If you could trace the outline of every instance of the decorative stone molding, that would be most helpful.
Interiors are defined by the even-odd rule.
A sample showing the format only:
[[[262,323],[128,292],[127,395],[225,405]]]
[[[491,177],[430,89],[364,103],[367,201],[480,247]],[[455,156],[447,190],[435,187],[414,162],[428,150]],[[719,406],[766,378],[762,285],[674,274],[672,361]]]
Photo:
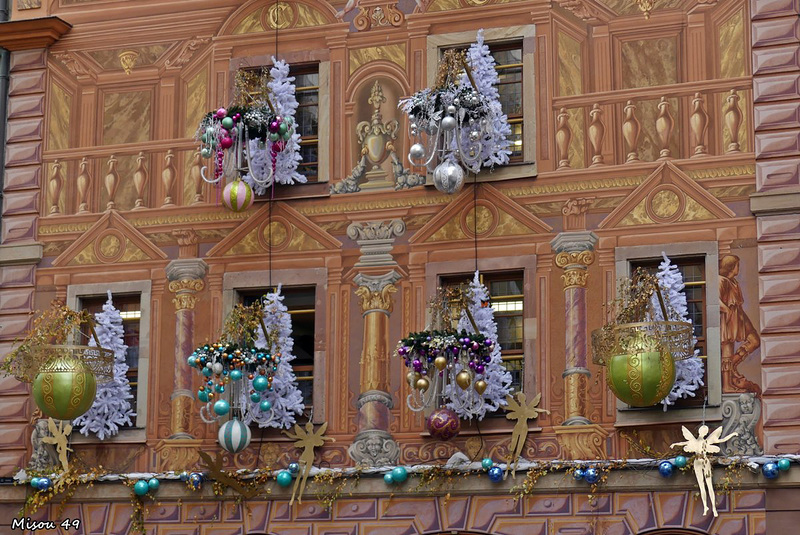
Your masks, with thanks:
[[[176,310],[194,309],[197,298],[194,293],[204,290],[205,285],[204,281],[200,279],[182,279],[178,281],[171,281],[168,286],[169,291],[177,294],[173,300]]]
[[[358,397],[356,405],[359,410],[368,403],[375,402],[379,402],[384,404],[390,409],[394,407],[391,395],[385,392],[377,390],[371,390],[363,393]]]
[[[202,446],[202,441],[197,439],[183,438],[169,439],[159,441],[155,446],[154,450],[156,454],[156,463],[159,471],[173,470],[177,467],[190,467],[195,465],[199,459],[199,452]]]
[[[589,231],[576,231],[572,232],[563,232],[558,234],[551,242],[551,246],[556,253],[566,252],[570,253],[574,252],[593,251],[598,239],[597,235],[593,232]]]
[[[187,64],[191,59],[196,51],[204,45],[210,42],[210,38],[195,38],[184,42],[180,47],[179,52],[172,58],[166,61],[165,66],[169,68],[181,68]]]
[[[358,464],[369,467],[396,466],[398,461],[400,452],[398,445],[388,432],[375,429],[363,431],[357,434],[353,442],[348,449],[349,456]]]
[[[10,51],[28,50],[32,49],[47,48],[57,41],[72,28],[70,24],[56,16],[17,20],[0,23],[0,46]]]
[[[179,259],[171,261],[167,266],[166,271],[167,277],[169,281],[176,281],[186,279],[203,279],[208,271],[208,265],[201,259]]]
[[[0,245],[0,266],[31,264],[37,264],[43,257],[43,244],[9,244],[7,245]]]
[[[398,265],[391,256],[391,252],[395,238],[401,236],[405,231],[405,223],[398,218],[388,222],[355,222],[350,224],[347,229],[347,236],[356,241],[360,246],[362,255],[354,267],[392,266]]]
[[[597,460],[607,458],[606,447],[605,443],[609,433],[599,425],[595,424],[585,425],[562,426],[554,428],[557,438],[562,447],[563,452],[568,459],[575,460]]]
[[[393,301],[391,294],[396,293],[397,289],[393,284],[402,277],[394,270],[384,275],[376,276],[358,274],[353,281],[359,286],[355,293],[361,300],[360,304],[362,315],[366,315],[371,311],[378,311],[391,313],[393,309]]]
[[[199,239],[196,232],[191,229],[175,229],[171,233],[177,240],[179,247],[179,257],[188,259],[196,257],[198,254],[198,246]]]
[[[742,455],[762,455],[764,451],[757,439],[756,429],[761,413],[761,402],[752,392],[737,394],[723,394],[723,401],[721,406],[723,419],[723,429],[722,436],[726,436],[731,433],[739,434],[727,441],[722,447],[722,454],[727,456]]]

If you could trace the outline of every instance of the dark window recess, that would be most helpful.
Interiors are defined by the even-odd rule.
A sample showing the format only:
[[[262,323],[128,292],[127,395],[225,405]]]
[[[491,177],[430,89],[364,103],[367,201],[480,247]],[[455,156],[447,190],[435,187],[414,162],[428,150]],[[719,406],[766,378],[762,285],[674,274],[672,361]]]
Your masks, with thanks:
[[[524,309],[523,272],[500,272],[498,273],[480,273],[481,281],[489,291],[489,302],[486,304],[494,309],[494,318],[497,324],[498,340],[501,347],[502,360],[506,369],[512,374],[512,392],[522,391],[524,382],[524,338],[523,327]],[[442,276],[440,282],[442,286],[470,285],[473,275],[457,275],[455,276]]]
[[[693,397],[686,398],[677,400],[673,406],[677,408],[702,407],[707,397],[708,387],[707,357],[706,318],[706,288],[705,257],[677,257],[670,259],[673,264],[677,266],[683,277],[685,287],[682,293],[686,294],[688,315],[693,325],[694,335],[697,341],[695,349],[699,350],[699,356],[703,359],[705,372],[703,378],[704,386],[700,387]],[[631,262],[631,272],[640,267],[650,273],[656,274],[663,259],[648,260]]]
[[[284,297],[284,302],[290,315],[292,324],[293,352],[295,358],[291,363],[298,383],[298,387],[302,393],[306,416],[310,413],[313,400],[313,384],[315,317],[315,286],[309,287],[282,287],[281,292]],[[242,304],[248,306],[259,300],[267,293],[270,289],[258,289],[254,290],[239,290]]]
[[[509,137],[511,154],[510,162],[520,162],[524,160],[523,151],[523,78],[522,45],[519,41],[515,43],[491,44],[490,50],[495,60],[499,79],[497,84],[503,111],[508,116],[508,122],[511,128],[511,136]]]
[[[138,391],[138,377],[141,306],[139,294],[123,294],[121,295],[113,295],[113,304],[120,312],[123,322],[123,343],[127,345],[126,356],[126,363],[129,368],[126,375],[130,384],[130,389],[134,399],[130,399],[132,410],[137,411]],[[103,306],[107,301],[107,296],[97,296],[95,297],[84,297],[80,299],[80,307],[94,315],[102,310]],[[82,342],[87,343],[91,335],[87,325],[82,327]]]

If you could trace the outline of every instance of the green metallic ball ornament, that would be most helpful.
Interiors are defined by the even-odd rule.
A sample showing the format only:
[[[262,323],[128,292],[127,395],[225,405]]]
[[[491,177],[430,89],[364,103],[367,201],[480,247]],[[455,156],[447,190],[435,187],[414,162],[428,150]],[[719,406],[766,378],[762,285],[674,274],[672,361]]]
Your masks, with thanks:
[[[226,117],[222,119],[221,123],[223,127],[224,128],[228,130],[232,129],[234,125],[234,120],[230,117]]]
[[[150,490],[154,492],[157,491],[160,486],[160,481],[156,478],[151,478],[148,482],[148,486]]]
[[[784,458],[777,460],[777,465],[780,471],[784,471],[784,472],[789,470],[791,466],[791,463],[789,459]]]
[[[271,410],[272,406],[271,402],[268,400],[262,400],[260,403],[260,408],[262,412],[267,412]]]
[[[394,482],[393,476],[391,472],[384,474],[384,480],[385,484],[390,485],[392,485]]]
[[[219,400],[215,402],[213,408],[214,412],[221,417],[229,413],[230,407],[229,403],[225,400]]]
[[[287,133],[288,129],[288,127],[286,123],[284,122],[279,125],[279,134],[281,134],[282,135]]]
[[[60,420],[72,420],[82,415],[92,407],[95,398],[96,390],[96,378],[90,369],[81,361],[67,357],[58,357],[47,362],[41,368],[33,383],[33,394],[35,402],[44,415]]]
[[[484,470],[489,470],[494,464],[493,460],[490,458],[484,458],[481,463]]]
[[[398,483],[402,483],[406,480],[408,476],[406,468],[400,466],[394,468],[391,473],[394,481]]]
[[[201,156],[206,159],[211,157],[212,156],[212,152],[210,148],[205,148],[201,149]]]
[[[269,134],[269,140],[273,142],[273,143],[278,141],[280,137],[280,136],[277,132],[273,132]]]
[[[292,475],[288,470],[281,470],[277,475],[276,479],[278,484],[282,487],[287,487],[291,484],[293,480]]]
[[[254,392],[250,394],[250,400],[255,403],[258,403],[261,399],[261,394],[257,392]]]
[[[242,377],[242,373],[239,369],[235,369],[230,372],[230,379],[234,381],[239,381]]]
[[[134,487],[134,491],[137,496],[144,496],[150,489],[147,481],[143,480],[140,480],[135,483]]]
[[[629,339],[619,342],[625,353],[612,356],[609,361],[606,375],[607,385],[618,399],[633,407],[648,407],[657,403],[669,394],[674,384],[676,376],[674,361],[671,354],[661,348],[658,340],[641,331]]]
[[[674,460],[674,465],[679,468],[684,468],[687,464],[687,458],[682,455],[678,455]]]
[[[253,381],[252,385],[254,390],[259,391],[257,392],[262,392],[266,390],[268,386],[268,380],[265,376],[259,375]]]

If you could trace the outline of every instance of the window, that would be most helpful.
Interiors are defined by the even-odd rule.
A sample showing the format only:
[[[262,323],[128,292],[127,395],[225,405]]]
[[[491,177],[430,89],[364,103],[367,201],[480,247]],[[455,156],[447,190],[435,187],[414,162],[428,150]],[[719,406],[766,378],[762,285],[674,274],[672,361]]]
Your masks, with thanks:
[[[313,401],[313,385],[315,318],[315,286],[305,287],[282,287],[281,292],[284,297],[284,303],[290,315],[292,324],[293,352],[295,358],[291,363],[298,383],[298,387],[302,393],[305,406],[305,413],[310,414]],[[256,302],[269,292],[269,289],[248,289],[238,291],[242,304],[248,306]]]
[[[123,343],[127,345],[126,356],[126,363],[128,367],[127,377],[130,385],[131,392],[134,397],[130,400],[132,409],[136,410],[138,400],[140,340],[141,303],[140,294],[128,295],[112,295],[114,307],[118,309],[122,317],[123,331]],[[81,297],[79,306],[90,313],[94,318],[96,313],[101,312],[108,299],[106,296]],[[83,340],[88,340],[91,336],[88,326],[84,326],[82,330]]]
[[[672,263],[677,266],[683,277],[685,287],[683,292],[687,299],[688,318],[692,321],[694,331],[693,333],[697,341],[695,348],[700,351],[700,358],[706,359],[708,355],[706,337],[706,293],[705,260],[701,257],[670,258]],[[707,392],[707,386],[703,386],[696,392],[694,397],[677,400],[673,408],[702,406],[706,400]],[[640,267],[650,273],[655,274],[662,259],[631,262],[631,271]],[[708,371],[706,366],[703,383],[708,384]]]
[[[512,133],[510,138],[512,154],[510,158],[511,162],[523,162],[523,84],[522,43],[511,43],[490,45],[490,50],[496,62],[496,68],[499,77],[498,85],[503,111],[507,116]]]
[[[504,366],[512,375],[512,392],[522,391],[524,382],[524,332],[523,328],[524,320],[523,272],[480,273],[481,282],[489,289],[489,301],[485,304],[494,308],[494,317],[497,324],[497,340],[500,345]],[[441,277],[441,285],[446,286],[468,285],[472,280],[472,276],[467,275]]]

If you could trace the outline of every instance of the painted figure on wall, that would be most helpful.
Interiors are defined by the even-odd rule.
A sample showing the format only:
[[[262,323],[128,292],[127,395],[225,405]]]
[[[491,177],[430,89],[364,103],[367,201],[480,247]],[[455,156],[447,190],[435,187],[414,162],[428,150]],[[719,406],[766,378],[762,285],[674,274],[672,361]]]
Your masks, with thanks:
[[[757,330],[743,309],[744,301],[742,291],[736,278],[740,269],[740,260],[738,256],[732,255],[725,255],[720,259],[719,270],[720,324],[721,355],[722,359],[724,389],[729,391],[752,392],[761,395],[761,387],[745,378],[737,369],[738,365],[745,360],[747,356],[760,347],[761,340]],[[737,350],[735,345],[741,342]]]

